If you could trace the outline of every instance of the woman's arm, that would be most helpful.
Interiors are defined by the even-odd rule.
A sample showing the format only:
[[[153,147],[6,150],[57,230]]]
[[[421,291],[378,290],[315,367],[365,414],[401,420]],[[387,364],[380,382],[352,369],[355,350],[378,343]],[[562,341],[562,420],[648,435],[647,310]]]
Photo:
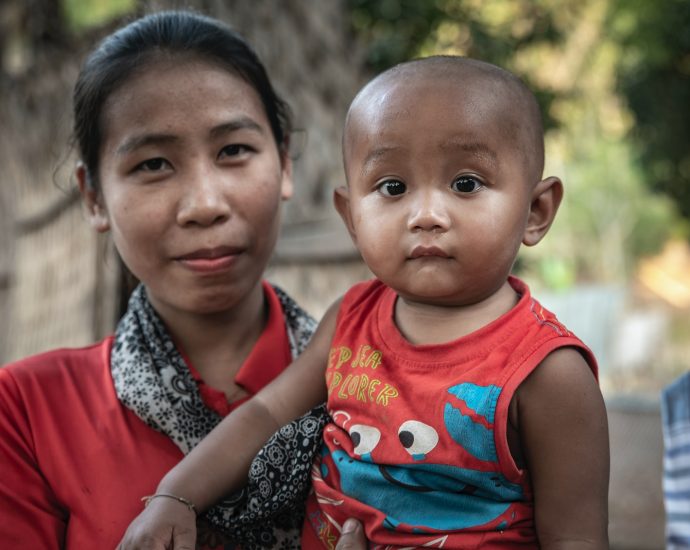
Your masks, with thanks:
[[[10,548],[39,548],[48,550],[61,548],[64,540],[67,524],[67,512],[60,506],[54,493],[40,469],[36,456],[29,412],[9,368],[0,367],[0,471],[0,540],[3,546]]]
[[[278,377],[253,397],[230,414],[160,482],[155,494],[173,495],[193,504],[197,513],[201,513],[224,496],[241,488],[246,482],[250,464],[263,445],[279,428],[326,400],[326,386],[324,376],[340,300],[329,308],[304,352]],[[194,548],[196,514],[180,500],[168,497],[158,497],[151,500],[146,508],[129,527],[119,547],[124,550],[167,548]]]
[[[608,548],[607,524],[608,520],[609,445],[607,417],[603,398],[592,372],[579,352],[571,348],[563,348],[551,353],[517,390],[518,419],[521,441],[534,491],[536,530],[541,550],[568,550],[583,549],[600,550]]]

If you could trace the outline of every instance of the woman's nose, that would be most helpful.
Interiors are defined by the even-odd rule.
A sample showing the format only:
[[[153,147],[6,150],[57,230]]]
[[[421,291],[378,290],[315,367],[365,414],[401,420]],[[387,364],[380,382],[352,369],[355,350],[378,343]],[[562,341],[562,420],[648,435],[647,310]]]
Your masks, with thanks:
[[[209,226],[227,220],[231,214],[231,208],[227,189],[228,183],[222,177],[218,170],[212,168],[197,170],[190,174],[185,182],[183,196],[179,204],[177,218],[178,224],[182,226],[196,225],[201,226]]]
[[[448,210],[447,197],[441,192],[437,190],[429,190],[431,191],[419,192],[412,202],[411,208],[408,219],[408,230],[413,231],[421,231],[444,232],[448,230],[451,222]]]

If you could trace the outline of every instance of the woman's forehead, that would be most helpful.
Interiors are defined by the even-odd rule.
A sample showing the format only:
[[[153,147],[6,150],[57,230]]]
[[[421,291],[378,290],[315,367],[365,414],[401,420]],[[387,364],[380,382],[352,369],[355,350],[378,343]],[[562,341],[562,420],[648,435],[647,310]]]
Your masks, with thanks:
[[[168,133],[201,127],[213,128],[222,123],[240,118],[251,119],[259,126],[268,128],[268,121],[258,94],[245,80],[215,65],[201,62],[190,62],[180,65],[151,65],[145,70],[140,70],[109,96],[104,105],[102,116],[104,135],[149,131],[164,132]]]

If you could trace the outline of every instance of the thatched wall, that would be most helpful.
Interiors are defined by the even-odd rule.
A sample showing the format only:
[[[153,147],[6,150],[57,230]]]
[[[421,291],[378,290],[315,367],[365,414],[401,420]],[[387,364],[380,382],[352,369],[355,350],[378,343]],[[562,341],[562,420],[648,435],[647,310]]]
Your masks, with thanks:
[[[113,329],[117,314],[120,276],[117,260],[84,221],[71,173],[74,163],[69,150],[71,88],[85,48],[106,30],[77,39],[60,29],[60,18],[51,0],[37,0],[29,4],[13,0],[0,8],[0,53],[4,62],[0,74],[0,319],[0,363],[57,346],[86,344]],[[307,131],[294,139],[301,154],[295,165],[296,197],[285,206],[287,249],[303,248],[326,227],[333,227],[332,188],[341,183],[340,134],[346,107],[362,81],[359,54],[349,35],[343,2],[247,0],[225,1],[200,1],[184,3],[229,22],[250,40],[264,61],[276,87],[293,106],[297,126]],[[362,268],[341,229],[326,254],[287,253],[273,265],[270,275],[320,313],[324,304],[362,274]],[[8,28],[26,32],[25,50],[9,57]],[[151,2],[151,9],[175,7],[179,2]],[[316,274],[320,265],[327,265],[321,278]],[[331,267],[345,260],[350,267]]]

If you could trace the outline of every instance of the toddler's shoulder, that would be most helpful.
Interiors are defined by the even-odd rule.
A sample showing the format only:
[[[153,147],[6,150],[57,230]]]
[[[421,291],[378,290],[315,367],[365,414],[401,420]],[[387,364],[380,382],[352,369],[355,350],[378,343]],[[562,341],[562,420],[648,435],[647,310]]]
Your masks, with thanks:
[[[355,284],[344,294],[342,301],[340,305],[341,310],[350,308],[359,307],[370,301],[375,301],[379,299],[385,294],[393,291],[378,279],[373,278],[368,280],[362,281]]]
[[[559,347],[548,354],[518,388],[519,399],[533,403],[549,403],[558,404],[564,397],[581,396],[593,396],[600,397],[600,392],[595,374],[589,362],[578,348],[572,347]],[[580,402],[584,404],[586,400]]]

